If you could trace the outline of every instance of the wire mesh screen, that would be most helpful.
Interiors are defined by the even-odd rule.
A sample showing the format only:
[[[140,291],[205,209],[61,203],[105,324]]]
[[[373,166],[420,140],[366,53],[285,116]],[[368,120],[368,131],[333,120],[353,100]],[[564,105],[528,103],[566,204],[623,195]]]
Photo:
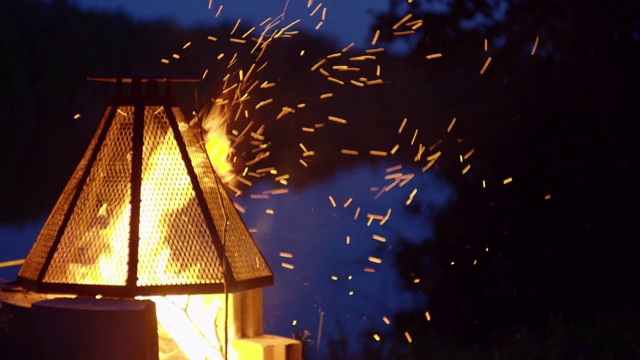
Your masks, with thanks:
[[[195,197],[194,189],[174,134],[169,125],[165,110],[161,107],[146,107],[145,112],[145,122],[143,154],[143,172],[141,190],[140,238],[138,260],[138,286],[155,285],[169,285],[215,283],[222,283],[224,279],[222,266],[213,244],[213,236],[219,241],[216,233],[211,234],[208,230],[202,210]]]
[[[178,119],[179,124],[183,124],[180,129],[186,144],[187,151],[195,169],[199,182],[202,187],[209,211],[212,215],[219,238],[225,242],[226,248],[226,255],[229,260],[233,274],[236,280],[240,281],[248,279],[258,278],[272,275],[271,271],[266,262],[239,215],[219,178],[215,176],[213,168],[201,144],[182,119]],[[174,114],[181,114],[174,110]]]
[[[18,276],[31,280],[36,280],[45,262],[47,255],[50,251],[57,233],[61,226],[64,217],[70,206],[71,199],[76,192],[81,190],[77,188],[79,182],[85,171],[90,157],[93,152],[99,137],[111,112],[111,107],[108,107],[90,144],[87,150],[66,186],[44,225],[34,245],[31,249],[24,263],[19,272]]]
[[[165,97],[148,96],[143,98],[121,94],[115,97],[117,104],[127,104],[108,108],[88,149],[62,194],[18,274],[18,283],[33,290],[67,291],[87,295],[99,294],[122,296],[230,292],[271,285],[274,280],[269,267],[235,208],[220,179],[215,173],[199,136],[186,122],[179,108],[166,106],[174,102]],[[149,101],[149,106],[140,105],[142,100]]]
[[[109,145],[101,147],[82,191],[44,278],[44,282],[102,285],[125,285],[127,272],[128,244],[130,226],[131,168],[132,130],[133,124],[133,107],[119,107],[104,143]]]

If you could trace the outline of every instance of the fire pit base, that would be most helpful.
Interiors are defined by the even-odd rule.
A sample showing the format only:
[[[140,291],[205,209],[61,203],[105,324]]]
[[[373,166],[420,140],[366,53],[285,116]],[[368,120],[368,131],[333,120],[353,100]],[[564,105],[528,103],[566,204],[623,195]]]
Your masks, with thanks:
[[[35,340],[33,329],[33,322],[30,308],[22,306],[12,302],[6,301],[4,294],[0,288],[0,348],[1,358],[13,359],[28,358],[43,358],[39,351],[40,346]]]
[[[82,298],[60,298],[37,302],[32,305],[35,337],[40,340],[42,352],[49,359],[57,358],[62,359],[158,359],[158,341],[156,325],[155,303],[147,300],[122,300]]]

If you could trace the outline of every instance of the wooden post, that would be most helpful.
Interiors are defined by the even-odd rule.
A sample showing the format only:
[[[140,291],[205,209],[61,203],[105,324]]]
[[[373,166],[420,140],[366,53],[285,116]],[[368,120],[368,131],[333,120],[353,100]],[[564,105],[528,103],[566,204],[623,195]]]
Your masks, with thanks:
[[[240,338],[254,337],[263,334],[263,315],[262,310],[263,304],[262,289],[251,289],[253,290],[244,291],[239,294],[241,311],[240,320],[242,330]]]
[[[231,341],[230,358],[238,360],[302,360],[302,346],[300,342],[296,340],[272,335],[263,334],[263,304],[262,289],[258,288],[233,294],[233,313],[232,311],[237,328],[237,337]]]

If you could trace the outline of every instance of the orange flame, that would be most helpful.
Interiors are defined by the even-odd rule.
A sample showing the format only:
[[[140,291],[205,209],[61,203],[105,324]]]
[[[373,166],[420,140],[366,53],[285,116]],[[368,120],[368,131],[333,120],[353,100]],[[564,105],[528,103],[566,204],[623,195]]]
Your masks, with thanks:
[[[209,158],[216,172],[223,182],[227,184],[233,180],[235,176],[233,165],[229,162],[229,158],[232,151],[231,142],[227,135],[227,124],[230,117],[229,112],[229,107],[215,103],[208,113],[203,122],[202,127],[204,134],[205,147]]]
[[[225,311],[223,295],[184,295],[180,296],[163,296],[150,297],[156,304],[156,311],[159,329],[159,339],[161,343],[160,354],[160,359],[173,359],[186,357],[190,359],[222,359],[225,352],[224,345],[221,341],[225,335],[220,331],[230,331],[224,324],[220,324],[220,319],[225,318],[218,315],[221,311]],[[226,107],[214,104],[202,123],[203,136],[208,157],[217,174],[224,183],[230,183],[235,177],[232,164],[228,161],[231,148],[231,143],[227,135],[226,130],[228,111]],[[177,198],[181,200],[176,206],[182,206],[191,199],[181,193]],[[159,268],[158,272],[164,279],[167,275],[164,270]],[[182,181],[178,179],[173,179],[179,190]],[[168,345],[173,341],[179,349],[173,349]],[[162,251],[157,252],[159,257],[169,256]],[[226,333],[227,338],[234,338],[236,334]],[[151,187],[148,191],[156,191]],[[166,208],[162,211],[172,211]]]
[[[224,311],[223,306],[224,302],[223,295],[178,295],[176,296],[158,296],[148,298],[156,303],[156,309],[158,324],[160,359],[223,359],[223,353],[224,325],[219,322],[225,316],[219,316]],[[234,338],[233,334],[227,334],[230,338]]]
[[[162,220],[167,213],[178,211],[191,200],[190,179],[186,172],[172,170],[176,163],[168,159],[180,158],[173,153],[178,151],[172,134],[167,133],[155,149],[149,160],[143,175],[141,198],[145,201],[162,201],[153,194],[170,192],[171,202],[142,207],[140,218],[140,252],[156,254],[153,259],[144,259],[142,266],[155,266],[148,276],[139,277],[138,283],[181,283],[198,274],[200,269],[197,264],[186,270],[174,269],[167,265],[172,250],[164,242],[168,230]],[[167,296],[139,297],[155,301],[159,333],[160,359],[222,359],[224,352],[223,345],[219,339],[224,339],[224,331],[229,331],[226,335],[230,340],[235,337],[233,324],[229,327],[219,323],[225,316],[218,316],[219,311],[224,311],[224,295],[184,295],[180,296]],[[125,281],[126,273],[121,271],[119,261],[127,247],[131,206],[124,204],[102,205],[99,214],[116,211],[114,226],[109,229],[100,229],[100,238],[109,239],[111,250],[103,253],[95,264],[89,265],[71,264],[71,271],[75,274],[77,283],[119,284]],[[223,181],[230,181],[234,178],[233,167],[227,160],[231,142],[226,136],[225,113],[223,108],[214,106],[202,124],[205,130],[206,148],[211,162]],[[156,108],[154,114],[161,116],[162,108]],[[178,126],[189,126],[183,123]]]

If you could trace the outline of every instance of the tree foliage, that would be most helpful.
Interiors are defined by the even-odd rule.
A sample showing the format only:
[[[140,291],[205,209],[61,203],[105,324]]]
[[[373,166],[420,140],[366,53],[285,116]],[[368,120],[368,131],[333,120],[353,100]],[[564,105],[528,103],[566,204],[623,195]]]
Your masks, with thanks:
[[[255,56],[248,56],[252,46],[235,44],[227,40],[235,23],[218,22],[215,26],[186,29],[177,27],[169,22],[135,22],[119,13],[84,12],[65,1],[47,2],[34,0],[22,1],[1,0],[0,4],[1,76],[3,95],[0,101],[0,188],[3,192],[3,205],[0,209],[0,223],[20,222],[45,216],[54,203],[83,153],[112,93],[112,88],[104,84],[88,82],[86,76],[133,76],[156,75],[200,78],[207,69],[207,78],[194,87],[176,87],[176,94],[185,114],[205,110],[211,101],[221,96],[224,75],[230,71],[228,64],[235,52],[238,56],[234,66],[248,70]],[[260,113],[242,121],[255,123],[255,129],[268,122],[264,135],[272,142],[271,157],[283,173],[299,172],[291,178],[290,185],[299,186],[329,176],[335,169],[355,162],[346,156],[337,161],[335,155],[345,143],[366,148],[363,143],[390,146],[382,128],[389,114],[384,109],[399,98],[387,99],[382,91],[374,89],[354,93],[337,87],[317,72],[311,74],[309,69],[321,58],[336,51],[336,46],[327,39],[302,34],[274,42],[261,60],[270,64],[260,72],[261,79],[278,86],[246,101],[247,108],[254,108],[261,101],[272,97],[273,104]],[[326,121],[328,114],[354,120],[352,130],[309,136],[304,143],[319,154],[310,160],[318,171],[301,173],[297,152],[301,138],[290,134],[300,132],[300,128]],[[291,120],[274,121],[283,106],[294,106],[305,102],[307,110]],[[253,147],[246,141],[236,147],[238,157],[253,158]],[[336,93],[330,102],[320,101],[320,93]],[[368,133],[367,137],[354,138],[353,133]],[[171,56],[178,52],[182,53],[179,61]],[[159,59],[172,59],[169,65],[162,63]],[[220,38],[217,42],[208,41],[209,36]],[[181,49],[188,41],[193,43],[188,49]],[[248,31],[244,22],[238,31]],[[81,114],[81,118],[74,121],[74,114]],[[304,49],[305,57],[297,56]]]
[[[434,111],[458,117],[455,134],[460,140],[446,150],[462,155],[474,147],[470,173],[461,176],[459,162],[441,163],[437,171],[454,185],[458,196],[435,220],[436,234],[419,245],[405,242],[397,254],[397,267],[406,287],[424,295],[427,306],[397,316],[397,332],[408,330],[415,336],[410,350],[416,359],[428,354],[436,358],[523,358],[601,358],[611,356],[630,358],[638,356],[638,310],[634,308],[640,296],[633,275],[640,273],[638,231],[636,226],[638,165],[634,149],[633,121],[640,115],[633,101],[639,89],[636,65],[640,60],[640,10],[636,2],[510,1],[414,1],[409,3],[390,0],[390,12],[378,16],[377,28],[388,29],[408,12],[427,20],[406,59],[415,66],[424,67],[425,97],[436,98]],[[441,64],[434,64],[424,56],[442,52]],[[489,55],[493,59],[484,74],[477,73]],[[539,38],[536,54],[531,55],[535,38]],[[399,41],[388,31],[386,41]],[[429,310],[433,320],[426,321],[424,311]]]
[[[171,24],[163,23],[136,24],[121,14],[84,13],[63,1],[46,4],[35,0],[21,1],[1,0],[0,5],[0,50],[2,54],[0,72],[2,95],[0,100],[0,184],[3,200],[0,216],[1,222],[19,221],[44,215],[50,209],[79,160],[103,110],[105,87],[87,82],[86,77],[93,75],[132,75],[159,71],[157,59],[170,51],[171,38],[157,39],[158,34],[171,35]],[[77,113],[82,115],[81,120],[72,120]]]

